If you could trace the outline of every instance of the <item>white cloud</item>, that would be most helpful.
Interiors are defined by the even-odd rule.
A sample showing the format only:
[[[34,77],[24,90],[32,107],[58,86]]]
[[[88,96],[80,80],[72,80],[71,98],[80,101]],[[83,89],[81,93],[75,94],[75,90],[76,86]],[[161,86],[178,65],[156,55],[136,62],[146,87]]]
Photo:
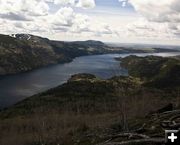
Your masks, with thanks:
[[[122,6],[124,2],[128,2],[133,6],[137,13],[138,13],[144,18],[142,19],[138,19],[133,23],[128,25],[128,27],[126,28],[128,36],[146,37],[150,38],[151,37],[155,39],[160,38],[162,39],[166,37],[170,38],[171,37],[178,37],[176,36],[180,34],[179,32],[180,32],[177,26],[179,26],[180,20],[180,4],[179,0],[130,0],[120,0],[118,1],[122,3]]]
[[[15,20],[17,21],[19,20],[23,21],[30,20],[34,19],[31,17],[36,16],[41,16],[48,15],[49,7],[47,3],[46,3],[42,0],[33,0],[29,1],[25,0],[15,0],[17,1],[11,0],[0,0],[0,17],[6,19]]]
[[[50,0],[50,2],[54,2],[55,5],[65,5],[63,6],[68,5],[70,5],[71,6],[85,8],[85,9],[94,8],[96,6],[95,1],[96,0]]]
[[[180,9],[180,5],[179,0],[145,0],[129,0],[130,3],[134,6],[135,10],[141,14],[142,16],[146,17],[149,21],[162,22],[180,22],[180,13],[179,15]]]
[[[76,14],[74,18],[73,24],[74,23],[70,29],[70,31],[74,33],[89,32],[90,30],[89,29],[91,21],[90,20],[88,16],[81,14]]]
[[[53,3],[60,6],[60,9],[63,5],[63,7],[68,6],[76,7],[77,6],[83,8],[91,8],[95,7],[95,1],[93,0],[0,0],[0,18],[7,19],[15,21],[32,21],[33,19],[37,19],[37,17],[44,16],[46,16],[50,14],[50,8],[48,3]]]
[[[69,7],[63,7],[58,10],[55,14],[51,15],[48,16],[47,20],[52,30],[56,33],[60,31],[65,32],[70,32],[74,34],[77,33],[77,34],[86,33],[91,33],[91,35],[106,35],[113,34],[114,32],[110,27],[109,25],[101,22],[97,20],[95,21],[93,20],[88,16],[84,14],[79,13],[75,13],[73,9],[72,8],[68,6]]]
[[[96,0],[79,0],[78,4],[77,2],[77,7],[88,8],[94,8],[96,6],[95,1]]]
[[[127,4],[127,0],[119,0],[120,4],[121,2],[122,7],[125,7]]]
[[[36,33],[45,36],[52,36],[49,34],[57,35],[55,34],[63,35],[62,38],[68,35],[69,39],[71,35],[78,39],[80,37],[85,39],[88,37],[89,39],[98,38],[110,38],[112,39],[117,38],[117,40],[123,37],[128,40],[132,38],[162,39],[167,38],[178,38],[180,35],[180,3],[176,0],[118,0],[123,5],[121,6],[126,6],[128,1],[135,9],[141,16],[136,17],[132,16],[125,16],[113,15],[105,17],[101,15],[89,15],[82,12],[88,11],[85,9],[90,9],[96,6],[95,0],[15,0],[0,0],[0,33]],[[45,33],[50,33],[47,35]],[[75,10],[79,10],[78,12]]]
[[[51,23],[55,25],[61,25],[68,26],[72,26],[73,21],[74,17],[75,14],[73,9],[70,7],[62,7],[64,8],[60,8],[55,14],[51,15],[52,19],[52,22]]]
[[[139,20],[135,22],[128,25],[127,30],[127,34],[128,36],[132,36],[136,37],[134,36],[145,38],[149,38],[154,39],[152,38],[159,39],[163,39],[169,37],[169,38],[173,37],[173,34],[171,32],[167,23],[160,23],[154,22],[150,22],[145,19],[139,19]]]
[[[38,32],[42,34],[42,33],[47,32],[53,33],[64,32],[79,33],[84,32],[89,32],[90,19],[87,15],[74,12],[73,8],[78,6],[82,8],[91,8],[95,6],[95,4],[94,0],[82,0],[84,1],[78,0],[30,0],[15,0],[17,1],[11,0],[0,0],[0,21],[6,22],[0,25],[0,33],[23,33],[21,32],[29,33]],[[53,8],[49,6],[49,3],[59,6],[59,10],[55,11],[56,12],[51,13],[51,8]]]
[[[74,5],[74,1],[62,0],[57,1],[47,0],[33,0],[29,1],[25,0],[16,0],[18,1],[10,0],[0,0],[0,9],[1,7],[0,16],[0,33],[10,34],[13,33],[28,33],[41,35],[45,37],[51,35],[56,36],[56,34],[60,34],[66,37],[68,33],[70,38],[71,35],[76,36],[76,38],[82,37],[93,37],[94,35],[106,33],[110,35],[108,26],[104,28],[100,26],[98,30],[95,29],[91,26],[95,23],[85,14],[76,13],[72,8],[77,6],[78,0]],[[53,13],[49,13],[49,7],[47,4],[47,2],[52,4],[55,3],[59,6],[59,10]],[[82,1],[81,5],[79,7],[87,8],[91,8],[95,5],[92,3]],[[98,25],[101,25],[100,21]]]
[[[69,5],[67,4],[71,5],[75,5],[75,0],[54,0],[54,4],[59,5]]]

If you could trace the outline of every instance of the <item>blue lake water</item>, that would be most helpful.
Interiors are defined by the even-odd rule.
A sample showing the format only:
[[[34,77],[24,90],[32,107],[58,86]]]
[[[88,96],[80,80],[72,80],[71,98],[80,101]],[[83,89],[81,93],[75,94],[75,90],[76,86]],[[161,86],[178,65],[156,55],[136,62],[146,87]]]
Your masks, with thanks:
[[[64,83],[69,79],[71,75],[79,73],[90,73],[102,78],[109,78],[115,75],[126,75],[128,74],[127,70],[124,69],[120,67],[120,63],[113,58],[118,57],[124,57],[132,54],[107,54],[105,55],[100,55],[86,56],[75,58],[72,62],[63,64],[59,64],[37,69],[33,71],[28,72],[15,75],[6,76],[0,77],[0,108],[8,107],[9,106],[17,102],[37,93],[44,91],[51,88],[55,87]],[[158,53],[153,55],[155,55],[167,57],[165,56],[171,56],[180,55],[180,53]],[[141,56],[152,55],[150,54],[137,54],[135,55]]]

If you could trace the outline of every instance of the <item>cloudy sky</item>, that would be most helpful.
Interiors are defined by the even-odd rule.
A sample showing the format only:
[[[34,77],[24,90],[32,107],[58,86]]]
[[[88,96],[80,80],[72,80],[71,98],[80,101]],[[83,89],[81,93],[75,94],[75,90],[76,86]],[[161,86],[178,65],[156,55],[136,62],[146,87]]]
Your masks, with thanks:
[[[108,42],[131,43],[141,43],[164,44],[180,45],[180,4],[179,0],[0,0],[0,33],[4,34],[21,33],[28,33],[45,37],[50,39],[71,41],[93,39]]]

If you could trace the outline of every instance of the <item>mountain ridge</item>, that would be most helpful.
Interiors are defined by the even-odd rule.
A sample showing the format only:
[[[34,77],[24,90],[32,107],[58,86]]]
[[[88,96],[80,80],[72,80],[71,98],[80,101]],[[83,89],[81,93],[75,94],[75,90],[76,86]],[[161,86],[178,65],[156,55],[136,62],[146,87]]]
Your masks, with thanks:
[[[73,58],[84,55],[88,55],[88,50],[84,50],[78,48],[82,47],[85,48],[85,46],[81,44],[74,44],[74,42],[70,43],[61,41],[52,41],[46,38],[41,37],[27,34],[13,34],[12,36],[4,35],[0,35],[0,75],[4,75],[18,73],[27,71],[44,66],[50,65],[51,64],[62,63],[72,61]],[[86,45],[87,49],[91,44],[87,45],[89,46]],[[96,53],[98,52],[93,52]]]
[[[83,41],[76,41],[72,42],[58,41],[51,40],[42,37],[29,34],[18,34],[6,35],[0,34],[0,75],[6,75],[19,73],[29,71],[37,68],[42,67],[53,64],[69,62],[73,60],[76,57],[88,55],[100,54],[115,53],[136,53],[159,52],[168,52],[174,50],[166,49],[153,49],[149,50],[141,49],[134,49],[119,47],[111,47],[100,41],[91,40]]]

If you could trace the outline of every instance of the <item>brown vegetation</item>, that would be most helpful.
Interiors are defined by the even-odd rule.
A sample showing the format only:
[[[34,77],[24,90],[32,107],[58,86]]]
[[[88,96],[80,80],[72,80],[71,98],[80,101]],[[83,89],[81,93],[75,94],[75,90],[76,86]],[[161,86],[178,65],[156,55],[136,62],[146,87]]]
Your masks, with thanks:
[[[139,128],[143,124],[143,120],[137,119],[146,116],[150,112],[157,110],[169,103],[168,97],[172,98],[172,103],[174,103],[176,99],[176,95],[168,94],[161,90],[150,89],[142,87],[141,82],[137,79],[129,77],[117,77],[107,80],[102,80],[91,75],[82,74],[74,76],[65,84],[41,94],[32,97],[17,104],[13,107],[0,113],[1,118],[0,125],[0,144],[3,145],[73,145],[94,145],[106,140],[106,135],[110,135],[123,132],[127,132]]]

